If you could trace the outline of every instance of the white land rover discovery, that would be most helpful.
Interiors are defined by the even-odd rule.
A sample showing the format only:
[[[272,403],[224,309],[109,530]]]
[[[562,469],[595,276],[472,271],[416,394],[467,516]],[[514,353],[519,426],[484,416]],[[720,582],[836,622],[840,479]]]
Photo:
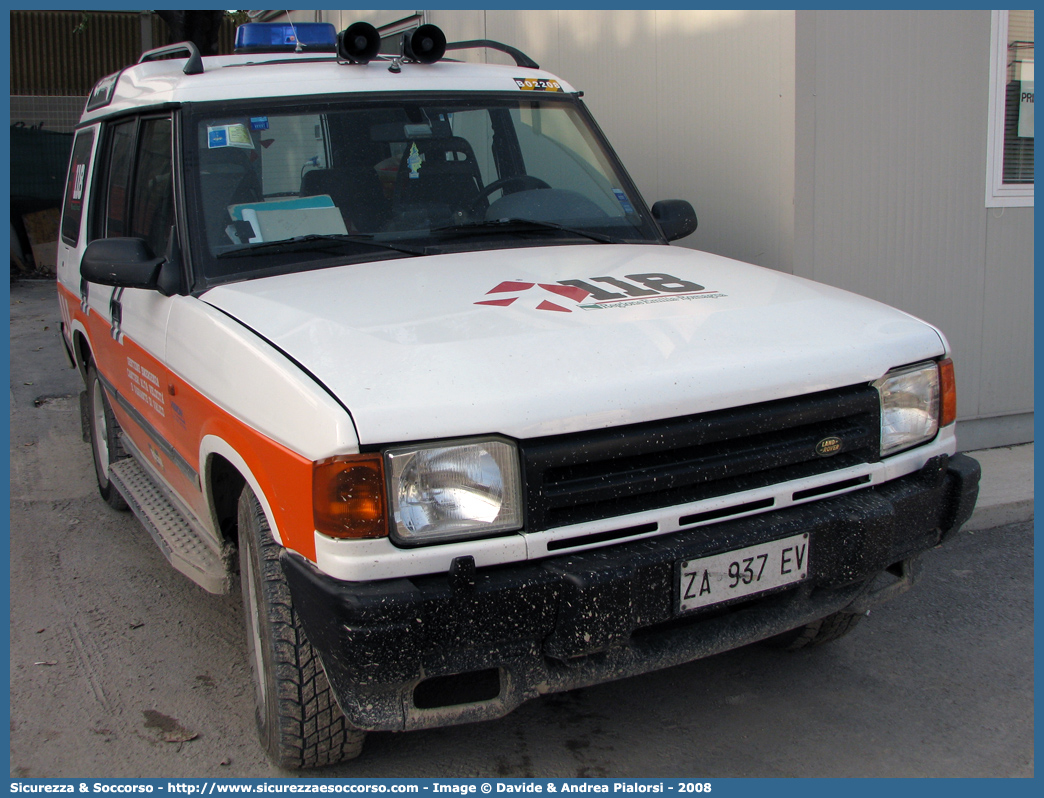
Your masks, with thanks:
[[[691,205],[677,199],[647,207],[573,88],[512,48],[488,41],[450,43],[431,25],[404,36],[399,56],[379,56],[376,30],[359,22],[338,36],[330,25],[242,26],[236,55],[202,59],[190,43],[158,49],[96,85],[76,132],[61,225],[58,286],[67,350],[84,379],[83,416],[104,501],[134,511],[176,568],[215,594],[242,585],[261,742],[282,767],[318,766],[357,756],[366,730],[405,730],[500,717],[529,698],[662,668],[767,638],[797,646],[839,637],[876,603],[911,586],[918,555],[940,543],[969,517],[977,493],[979,466],[956,452],[953,367],[941,332],[904,313],[837,289],[668,243],[696,229]],[[443,59],[444,52],[471,46],[502,48],[518,66],[473,65]]]

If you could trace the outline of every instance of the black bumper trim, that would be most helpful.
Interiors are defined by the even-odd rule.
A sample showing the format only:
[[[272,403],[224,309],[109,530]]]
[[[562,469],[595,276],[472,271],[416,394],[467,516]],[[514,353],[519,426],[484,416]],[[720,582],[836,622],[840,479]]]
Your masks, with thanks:
[[[361,729],[406,730],[488,719],[506,714],[527,699],[677,665],[754,642],[842,610],[860,598],[880,572],[936,546],[969,518],[977,495],[980,466],[969,457],[933,458],[920,472],[879,486],[783,510],[545,560],[477,570],[465,590],[447,574],[351,584],[327,577],[300,556],[285,550],[281,558],[296,608],[349,721]],[[675,563],[803,532],[811,534],[810,579],[796,587],[684,616],[675,616]],[[482,702],[423,709],[413,704],[413,689],[426,679],[495,669],[500,671],[500,695]]]

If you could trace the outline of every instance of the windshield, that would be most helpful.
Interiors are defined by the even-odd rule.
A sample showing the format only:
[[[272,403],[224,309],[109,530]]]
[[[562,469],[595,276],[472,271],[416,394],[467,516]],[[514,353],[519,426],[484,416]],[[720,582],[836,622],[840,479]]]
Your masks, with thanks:
[[[477,99],[393,101],[348,100],[303,106],[202,108],[186,116],[186,180],[190,196],[190,211],[202,217],[203,238],[192,236],[207,282],[381,257],[407,257],[451,251],[568,243],[663,242],[633,187],[576,104],[570,100]]]

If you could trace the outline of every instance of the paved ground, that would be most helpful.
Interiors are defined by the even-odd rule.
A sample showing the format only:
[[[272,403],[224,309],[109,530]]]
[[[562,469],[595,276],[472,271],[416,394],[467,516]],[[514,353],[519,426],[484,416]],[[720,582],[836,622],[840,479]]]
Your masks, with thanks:
[[[971,530],[983,530],[1034,519],[1034,443],[970,452],[979,461],[983,475],[976,507],[972,517],[964,528]]]
[[[926,555],[923,582],[916,590],[877,610],[849,636],[825,648],[790,655],[755,646],[667,671],[531,702],[501,721],[427,732],[371,735],[361,759],[321,775],[382,777],[549,776],[1033,776],[1033,524],[1023,523],[961,534],[951,545]],[[12,284],[11,369],[11,774],[15,776],[278,776],[256,744],[238,596],[212,597],[172,570],[133,516],[112,511],[97,498],[88,446],[80,440],[77,373],[64,367],[53,291],[47,283]]]

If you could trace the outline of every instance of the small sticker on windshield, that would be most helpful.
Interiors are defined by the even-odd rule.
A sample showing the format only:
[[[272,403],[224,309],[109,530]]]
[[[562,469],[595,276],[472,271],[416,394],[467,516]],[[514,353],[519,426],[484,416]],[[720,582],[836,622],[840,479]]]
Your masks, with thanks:
[[[253,149],[254,145],[244,124],[229,124],[231,125],[208,126],[208,148],[238,147]]]
[[[564,91],[558,81],[544,78],[513,78],[520,90],[539,91],[562,92]]]
[[[634,214],[635,210],[624,192],[619,189],[613,189],[613,192],[625,213],[630,214]]]
[[[250,129],[256,131],[265,130],[269,129],[269,121],[267,116],[263,116],[259,117],[250,117]]]

